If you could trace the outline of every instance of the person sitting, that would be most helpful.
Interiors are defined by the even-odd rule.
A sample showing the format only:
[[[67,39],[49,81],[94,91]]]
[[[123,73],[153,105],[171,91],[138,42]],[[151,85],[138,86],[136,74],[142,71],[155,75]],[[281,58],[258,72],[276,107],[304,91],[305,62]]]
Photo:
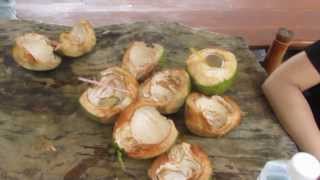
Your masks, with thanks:
[[[290,58],[275,70],[265,81],[262,86],[262,89],[271,106],[283,127],[295,142],[301,151],[304,151],[312,154],[320,160],[320,132],[319,128],[320,122],[320,41],[317,41],[303,51]]]

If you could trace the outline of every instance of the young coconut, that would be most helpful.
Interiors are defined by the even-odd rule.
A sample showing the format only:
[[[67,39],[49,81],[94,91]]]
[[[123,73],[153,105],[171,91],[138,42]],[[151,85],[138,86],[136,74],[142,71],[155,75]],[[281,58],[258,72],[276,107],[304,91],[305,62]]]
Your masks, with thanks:
[[[164,54],[164,48],[159,44],[155,44],[148,45],[144,42],[137,41],[132,43],[126,51],[124,57],[123,56],[122,68],[126,69],[127,70],[138,80],[144,79],[146,77],[152,72],[162,58]]]
[[[194,51],[189,57],[186,62],[187,64],[187,69],[195,86],[197,90],[207,95],[221,94],[228,90],[232,84],[235,78],[237,69],[237,60],[235,56],[232,52],[226,50],[213,48],[204,49],[199,51]]]
[[[82,20],[79,23],[73,26],[71,31],[69,32],[64,32],[60,34],[59,41],[60,41],[57,47],[56,46],[56,51],[66,56],[71,57],[79,57],[89,52],[93,49],[96,44],[96,37],[95,32],[92,26],[89,22],[90,21]]]
[[[46,36],[34,33],[28,33],[23,35],[16,38],[14,46],[12,50],[13,59],[21,66],[26,69],[30,70],[39,71],[44,71],[53,69],[57,67],[61,62],[61,58],[54,54],[54,48],[52,45],[52,43]]]
[[[185,121],[186,125],[191,132],[195,134],[200,136],[211,137],[219,137],[224,135],[240,124],[241,116],[241,112],[239,107],[235,101],[230,98],[225,96],[223,97],[216,95],[210,97],[197,93],[191,93],[188,97],[186,101],[185,116],[186,120]]]
[[[119,67],[113,67],[101,72],[102,78],[98,81],[89,80],[82,78],[79,79],[94,84],[94,86],[86,90],[81,96],[79,100],[84,109],[90,114],[97,120],[102,123],[106,123],[113,122],[114,117],[133,102],[134,102],[138,95],[138,83],[132,75],[128,72],[124,70]]]
[[[188,74],[185,70],[179,69],[169,69],[155,73],[152,77],[148,79],[141,85],[140,90],[140,97],[145,100],[152,101],[156,104],[158,104],[158,109],[161,113],[165,114],[169,114],[177,112],[184,103],[186,98],[190,91],[191,82]]]
[[[185,143],[174,145],[169,152],[158,157],[153,163],[149,169],[148,172],[149,177],[153,180],[209,180],[212,174],[212,167],[207,155],[199,146],[191,144]]]
[[[154,104],[146,101],[137,101],[124,110],[120,115],[114,126],[113,135],[114,140],[118,147],[126,153],[129,157],[139,159],[145,159],[154,157],[159,155],[167,151],[175,142],[177,138],[178,132],[172,120],[167,119],[166,117],[161,115],[153,105]]]

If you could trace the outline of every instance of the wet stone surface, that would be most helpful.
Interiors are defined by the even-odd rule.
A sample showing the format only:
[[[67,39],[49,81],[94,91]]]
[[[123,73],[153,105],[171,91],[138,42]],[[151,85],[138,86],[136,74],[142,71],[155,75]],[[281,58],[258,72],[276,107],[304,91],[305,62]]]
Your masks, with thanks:
[[[92,120],[82,111],[77,99],[88,86],[78,81],[78,76],[91,78],[97,76],[98,72],[108,67],[119,64],[122,56],[131,41],[142,40],[153,43],[160,43],[165,47],[167,61],[160,67],[185,67],[184,62],[190,53],[189,48],[201,49],[208,47],[218,47],[228,49],[235,54],[239,62],[239,68],[238,77],[233,87],[226,93],[238,101],[244,114],[243,120],[240,126],[226,136],[218,139],[202,138],[191,134],[184,125],[182,111],[168,117],[174,120],[181,135],[180,140],[200,144],[209,155],[214,168],[213,178],[220,180],[227,179],[244,180],[255,179],[259,171],[267,160],[283,158],[288,158],[297,151],[294,145],[280,127],[261,93],[260,85],[266,77],[265,71],[256,63],[253,55],[241,38],[195,30],[178,24],[156,23],[138,23],[100,27],[96,29],[97,37],[97,46],[93,52],[78,59],[63,58],[63,63],[57,69],[46,72],[35,72],[24,70],[13,61],[11,55],[11,47],[15,37],[27,32],[37,32],[47,35],[51,38],[56,39],[60,33],[68,27],[41,24],[25,21],[0,21],[0,169],[0,179],[17,180],[34,180],[41,179],[50,180],[65,179],[69,180],[78,179],[147,179],[147,170],[152,160],[136,160],[125,158],[126,171],[122,171],[111,147],[112,135],[112,125],[102,125]]]

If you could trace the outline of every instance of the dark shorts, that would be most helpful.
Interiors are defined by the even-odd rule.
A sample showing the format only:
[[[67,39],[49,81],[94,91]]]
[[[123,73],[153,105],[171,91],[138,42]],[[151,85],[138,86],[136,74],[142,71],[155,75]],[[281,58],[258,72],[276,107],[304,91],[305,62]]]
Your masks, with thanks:
[[[318,127],[320,127],[320,84],[317,85],[307,90],[303,93],[311,108],[316,121],[317,121]],[[320,73],[320,41],[317,41],[312,45],[308,47],[305,51],[310,61],[318,72]]]
[[[303,93],[310,106],[313,113],[315,119],[319,128],[320,128],[320,85],[317,85],[307,90]]]

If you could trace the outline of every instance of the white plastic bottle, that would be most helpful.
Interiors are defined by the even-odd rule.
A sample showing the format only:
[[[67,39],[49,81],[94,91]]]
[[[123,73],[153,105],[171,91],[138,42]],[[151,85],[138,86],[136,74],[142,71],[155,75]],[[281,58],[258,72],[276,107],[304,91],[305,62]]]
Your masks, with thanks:
[[[267,162],[263,169],[262,170],[257,180],[317,180],[320,176],[320,162],[313,156],[307,153],[301,152],[296,154],[290,159],[292,160],[279,160],[271,161]]]

